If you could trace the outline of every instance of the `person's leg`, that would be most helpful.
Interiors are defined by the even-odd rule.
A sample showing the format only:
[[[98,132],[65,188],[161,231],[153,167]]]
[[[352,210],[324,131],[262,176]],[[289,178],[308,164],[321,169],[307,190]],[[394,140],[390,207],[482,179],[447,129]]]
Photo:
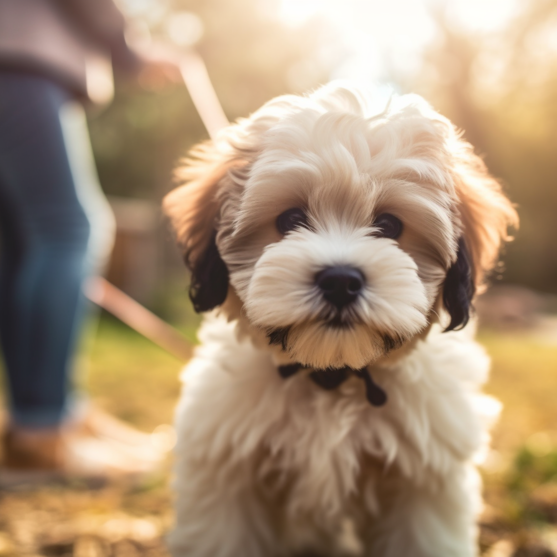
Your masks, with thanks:
[[[160,437],[143,434],[92,407],[66,418],[72,396],[73,356],[84,311],[83,286],[88,277],[99,272],[108,258],[114,234],[114,219],[97,181],[83,109],[68,98],[63,89],[43,78],[0,72],[0,341],[7,369],[10,410],[9,425],[3,436],[3,469],[0,475],[0,486],[48,478],[61,472],[85,478],[148,472],[157,466],[167,450],[160,447]]]
[[[0,271],[0,338],[7,370],[12,424],[26,427],[51,427],[59,425],[65,414],[76,340],[83,314],[82,285],[102,243],[97,236],[91,236],[91,208],[100,220],[107,220],[105,204],[99,200],[97,184],[88,149],[88,139],[83,114],[77,106],[68,105],[70,101],[64,90],[46,79],[22,74],[0,73],[0,225],[2,240]],[[109,217],[104,229],[111,240],[113,224]],[[97,223],[96,229],[103,231],[103,223]],[[92,204],[85,209],[84,202]]]

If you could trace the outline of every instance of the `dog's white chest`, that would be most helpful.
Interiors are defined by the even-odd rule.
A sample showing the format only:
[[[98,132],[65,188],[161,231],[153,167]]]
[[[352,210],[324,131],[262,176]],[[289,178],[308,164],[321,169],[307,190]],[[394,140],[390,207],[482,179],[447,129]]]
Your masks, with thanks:
[[[477,386],[485,375],[488,362],[481,349],[469,340],[460,340],[457,335],[436,335],[416,348],[399,366],[374,372],[375,378],[388,393],[387,405],[379,408],[372,407],[365,398],[363,383],[356,378],[351,378],[334,391],[325,391],[301,373],[287,379],[281,378],[268,353],[257,349],[248,341],[238,343],[232,325],[212,318],[204,327],[200,336],[203,342],[196,357],[184,371],[186,388],[179,412],[179,435],[187,440],[187,451],[199,451],[199,458],[225,458],[238,464],[256,467],[251,471],[273,490],[287,485],[291,496],[289,504],[310,508],[337,510],[358,490],[363,467],[370,463],[386,472],[392,470],[418,484],[431,476],[442,477],[450,473],[455,464],[471,457],[482,443],[481,427],[473,406]]]

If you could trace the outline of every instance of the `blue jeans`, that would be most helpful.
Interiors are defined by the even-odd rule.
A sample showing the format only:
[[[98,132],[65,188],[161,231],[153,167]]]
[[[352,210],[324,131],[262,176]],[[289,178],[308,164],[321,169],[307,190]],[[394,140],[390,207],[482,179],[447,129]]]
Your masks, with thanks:
[[[102,266],[112,242],[114,223],[100,190],[92,161],[83,111],[63,88],[47,78],[28,74],[0,70],[0,340],[6,368],[11,422],[17,425],[33,427],[53,427],[63,420],[72,388],[73,358],[84,313],[83,285],[88,276]]]

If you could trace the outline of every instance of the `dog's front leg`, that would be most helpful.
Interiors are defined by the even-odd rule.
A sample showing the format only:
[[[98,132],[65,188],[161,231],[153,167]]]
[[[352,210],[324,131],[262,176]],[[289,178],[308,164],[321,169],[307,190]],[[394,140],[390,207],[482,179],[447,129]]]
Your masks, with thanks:
[[[275,557],[280,555],[271,524],[269,514],[253,488],[253,476],[249,471],[249,462],[244,467],[240,464],[232,466],[227,462],[192,461],[187,454],[178,460],[176,487],[176,524],[168,539],[172,557]]]
[[[366,557],[474,557],[478,554],[477,545],[476,519],[480,500],[480,485],[476,470],[471,467],[463,465],[453,474],[438,485],[423,485],[419,487],[408,485],[389,489],[389,500],[385,501],[385,516],[374,520],[374,527],[366,534]]]

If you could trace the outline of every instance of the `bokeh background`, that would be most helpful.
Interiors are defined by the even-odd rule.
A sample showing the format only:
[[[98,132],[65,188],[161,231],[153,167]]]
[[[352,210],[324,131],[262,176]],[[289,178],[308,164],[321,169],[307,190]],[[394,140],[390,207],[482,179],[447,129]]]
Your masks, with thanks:
[[[492,172],[503,181],[511,198],[518,204],[521,217],[521,232],[507,250],[502,282],[521,285],[545,293],[557,293],[557,253],[553,244],[557,235],[557,159],[554,152],[557,139],[557,2],[548,0],[284,0],[121,0],[120,5],[130,18],[129,41],[141,48],[164,43],[181,52],[193,47],[204,60],[227,117],[231,120],[247,115],[278,94],[303,92],[336,77],[377,84],[380,94],[415,92],[424,95],[434,107],[453,120],[484,158]],[[114,103],[90,116],[91,132],[101,180],[108,195],[152,201],[157,207],[163,194],[169,189],[171,169],[192,145],[208,136],[183,85],[165,89],[156,81],[144,80],[142,87],[120,82]],[[153,288],[137,294],[152,305]]]
[[[129,18],[128,41],[144,50],[164,45],[179,54],[195,50],[203,59],[229,121],[247,115],[275,95],[304,92],[337,77],[373,84],[379,96],[410,92],[419,93],[460,127],[518,207],[522,227],[504,253],[504,265],[493,275],[493,289],[476,304],[480,320],[479,338],[493,358],[493,377],[486,389],[506,404],[493,436],[493,448],[483,469],[487,502],[481,523],[481,551],[490,557],[548,557],[557,555],[557,249],[557,0],[213,0],[120,0],[120,6]],[[118,237],[108,279],[179,329],[193,347],[198,320],[186,301],[187,277],[159,208],[162,197],[172,186],[172,170],[191,145],[209,137],[183,84],[166,87],[153,76],[136,83],[118,81],[114,101],[105,107],[89,107],[89,124],[100,178],[118,219]],[[0,555],[75,555],[80,557],[166,555],[162,537],[171,521],[168,473],[145,484],[133,486],[116,485],[93,491],[79,485],[0,494]],[[88,371],[83,380],[98,404],[145,430],[170,422],[178,391],[179,361],[105,313],[84,338],[81,366]]]

